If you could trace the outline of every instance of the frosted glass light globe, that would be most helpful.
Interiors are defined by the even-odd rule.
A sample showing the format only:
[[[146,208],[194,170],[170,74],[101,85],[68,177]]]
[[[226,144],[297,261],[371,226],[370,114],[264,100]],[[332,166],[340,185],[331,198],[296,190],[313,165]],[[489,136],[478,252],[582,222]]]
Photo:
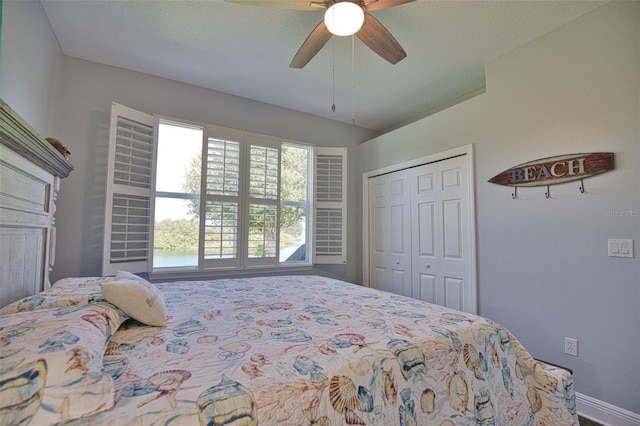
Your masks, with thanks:
[[[358,5],[349,1],[342,1],[334,4],[325,12],[324,21],[329,31],[333,34],[339,36],[348,36],[354,34],[362,27],[364,20],[364,10]]]

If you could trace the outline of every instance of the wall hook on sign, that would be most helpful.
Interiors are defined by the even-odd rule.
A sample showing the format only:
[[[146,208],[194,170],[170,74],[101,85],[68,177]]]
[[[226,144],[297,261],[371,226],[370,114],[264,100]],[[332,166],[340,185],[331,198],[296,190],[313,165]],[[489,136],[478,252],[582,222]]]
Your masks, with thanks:
[[[550,195],[550,185],[547,185],[547,192],[545,192],[545,196],[547,199],[551,198]]]
[[[583,179],[581,178],[580,180],[581,184],[579,188],[580,192],[583,194],[585,193],[584,182],[583,184]]]

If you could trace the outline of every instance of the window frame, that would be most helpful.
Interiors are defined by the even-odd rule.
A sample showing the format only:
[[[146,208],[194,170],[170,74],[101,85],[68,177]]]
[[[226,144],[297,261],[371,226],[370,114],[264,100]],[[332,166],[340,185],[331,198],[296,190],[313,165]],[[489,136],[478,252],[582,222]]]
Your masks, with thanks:
[[[132,272],[146,272],[154,279],[187,279],[207,275],[243,276],[262,272],[291,271],[308,271],[317,263],[346,263],[346,241],[343,241],[343,250],[341,256],[330,258],[316,257],[315,245],[317,204],[315,200],[316,161],[319,153],[324,150],[338,150],[344,153],[343,174],[346,178],[346,148],[319,147],[312,144],[264,135],[160,115],[154,116],[125,107],[114,102],[112,106],[112,125],[121,116],[126,119],[131,114],[137,114],[151,118],[153,125],[153,155],[151,177],[149,249],[149,255],[146,262],[128,263],[112,263],[108,257],[108,249],[110,229],[106,226],[110,221],[111,198],[114,194],[109,182],[107,186],[105,218],[105,245],[103,259],[103,275],[109,275],[118,270],[126,270]],[[251,141],[258,143],[278,147],[278,198],[269,203],[277,207],[276,255],[272,258],[248,257],[247,253],[248,241],[248,220],[249,204],[240,215],[238,224],[245,229],[238,232],[241,249],[236,264],[224,265],[198,262],[196,267],[153,267],[154,218],[155,214],[158,137],[158,130],[160,122],[191,127],[203,128],[203,156],[207,147],[208,136],[212,131],[216,134],[242,135],[241,146],[242,154],[241,175],[246,174],[244,181],[246,185],[240,185],[242,191],[246,192],[240,203],[251,203],[248,193],[249,153]],[[282,174],[282,148],[285,144],[310,149],[307,173],[308,179],[306,203],[281,200]],[[288,262],[279,260],[280,242],[280,213],[283,206],[299,206],[306,205],[305,234],[307,246],[305,260]],[[111,156],[107,165],[107,180],[113,179],[113,166]],[[346,228],[346,191],[345,196],[341,201],[343,209],[343,232]],[[113,142],[110,134],[109,148],[111,151]],[[203,234],[199,231],[199,240],[202,245]],[[203,254],[200,247],[199,257]],[[202,161],[203,169],[206,163]],[[201,179],[207,178],[201,174]],[[265,200],[257,199],[260,203]]]
[[[313,245],[313,232],[309,229],[305,229],[305,240],[307,241],[306,260],[288,262],[279,260],[280,250],[280,225],[282,173],[282,146],[286,145],[308,149],[310,157],[307,168],[307,187],[306,202],[287,202],[286,205],[303,206],[306,213],[307,222],[313,224],[313,187],[313,160],[316,147],[309,144],[216,126],[192,123],[173,118],[157,117],[155,128],[157,134],[160,123],[189,127],[197,127],[202,129],[201,173],[201,190],[198,198],[200,202],[199,239],[198,261],[195,267],[153,267],[153,246],[151,246],[151,274],[161,274],[167,272],[196,272],[235,271],[261,269],[276,270],[280,268],[290,268],[301,267],[310,268],[314,265],[309,247]],[[227,259],[207,259],[204,251],[205,237],[204,230],[206,222],[203,218],[206,210],[207,201],[234,203],[237,205],[237,236],[235,257]],[[238,195],[210,195],[206,193],[208,144],[211,139],[237,143],[239,147],[240,166]],[[250,192],[251,148],[255,146],[276,149],[278,154],[278,184],[277,197],[268,199],[252,196]],[[249,251],[250,207],[256,205],[275,206],[277,228],[275,244],[275,255],[270,257],[251,257]],[[153,202],[152,215],[155,211],[155,202],[158,192],[155,191],[155,178],[157,171],[157,157],[154,161],[153,175],[154,187],[151,192]]]

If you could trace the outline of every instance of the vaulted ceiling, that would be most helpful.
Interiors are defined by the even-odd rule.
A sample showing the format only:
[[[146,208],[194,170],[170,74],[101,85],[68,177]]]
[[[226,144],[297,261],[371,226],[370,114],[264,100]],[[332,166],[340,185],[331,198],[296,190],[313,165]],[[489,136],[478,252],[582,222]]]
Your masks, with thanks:
[[[150,74],[348,123],[355,117],[355,125],[382,132],[424,116],[483,90],[487,62],[556,28],[605,3],[601,1],[538,0],[534,1],[440,1],[422,0],[371,13],[392,33],[407,53],[407,57],[395,65],[386,62],[354,37],[335,37],[302,69],[289,69],[290,62],[310,32],[323,19],[323,11],[302,11],[242,5],[221,1],[152,0],[144,1],[88,0],[82,1],[42,0],[42,5],[65,55]]]

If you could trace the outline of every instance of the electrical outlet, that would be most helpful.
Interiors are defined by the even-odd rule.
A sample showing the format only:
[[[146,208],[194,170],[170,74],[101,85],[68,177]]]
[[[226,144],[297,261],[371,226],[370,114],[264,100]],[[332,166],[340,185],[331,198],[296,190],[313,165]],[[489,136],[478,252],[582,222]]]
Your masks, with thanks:
[[[565,337],[565,353],[576,357],[578,356],[578,340],[573,338]]]

